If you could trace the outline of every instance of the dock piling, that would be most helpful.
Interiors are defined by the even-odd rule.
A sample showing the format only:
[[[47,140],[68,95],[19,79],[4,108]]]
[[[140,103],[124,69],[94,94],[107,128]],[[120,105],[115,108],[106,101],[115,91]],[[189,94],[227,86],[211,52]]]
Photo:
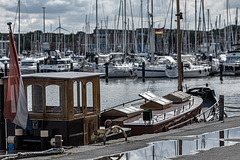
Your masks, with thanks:
[[[105,79],[108,84],[108,67],[109,63],[105,63]]]
[[[37,71],[35,72],[39,73],[40,71],[40,65],[38,61],[37,66]]]
[[[220,95],[219,98],[219,121],[225,120],[224,119],[224,95]]]
[[[7,69],[7,63],[5,63],[4,67],[5,65],[5,71],[4,69],[5,73],[5,76],[9,75],[8,74]]]
[[[220,81],[223,81],[223,73],[222,75],[223,69],[223,65],[224,64],[220,63]]]
[[[145,82],[145,62],[142,62],[142,81]]]

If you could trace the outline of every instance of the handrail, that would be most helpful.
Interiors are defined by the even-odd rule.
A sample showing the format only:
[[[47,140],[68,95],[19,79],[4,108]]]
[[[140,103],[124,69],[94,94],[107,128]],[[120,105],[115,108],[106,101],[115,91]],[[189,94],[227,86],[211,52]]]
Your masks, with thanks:
[[[199,118],[202,114],[204,116],[204,120],[206,120],[205,115],[205,113],[209,111],[214,108],[215,109],[215,113],[217,113],[216,109],[218,106],[218,101],[212,105],[213,106],[209,108],[202,113],[197,115],[196,116],[186,120],[182,122],[172,126],[167,129],[170,130],[183,124],[197,118],[198,116]],[[208,118],[209,117],[211,112],[209,112]]]

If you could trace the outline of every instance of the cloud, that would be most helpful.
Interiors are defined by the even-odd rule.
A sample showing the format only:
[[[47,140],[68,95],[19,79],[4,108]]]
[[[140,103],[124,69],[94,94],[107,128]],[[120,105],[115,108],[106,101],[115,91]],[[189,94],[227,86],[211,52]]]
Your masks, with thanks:
[[[21,0],[21,28],[22,32],[26,32],[38,30],[43,30],[43,11],[42,7],[46,7],[45,12],[45,17],[46,31],[49,31],[59,26],[59,15],[61,18],[61,23],[63,27],[72,32],[82,31],[85,24],[86,16],[91,26],[91,30],[95,28],[96,24],[96,0]],[[98,16],[99,26],[104,25],[107,19],[108,21],[108,27],[111,28],[119,24],[118,28],[121,29],[123,21],[122,14],[122,5],[119,15],[119,9],[121,0],[98,0]],[[170,27],[171,15],[171,7],[170,2],[173,0],[160,0],[156,1],[154,0],[154,21],[155,27],[162,26],[166,23],[166,27]],[[0,28],[1,32],[9,32],[6,23],[10,21],[16,24],[17,9],[18,1],[0,0],[1,17],[0,20]],[[207,9],[209,9],[211,23],[214,24],[217,16],[221,15],[221,26],[224,27],[223,22],[227,20],[226,0],[212,0],[207,1],[205,0],[204,11],[206,21],[208,20],[207,13]],[[140,0],[127,0],[127,22],[130,22],[129,26],[130,30],[132,26],[132,17],[134,22],[134,27],[141,27],[140,10]],[[195,0],[181,0],[181,13],[182,11],[185,17],[185,1],[186,3],[186,22],[192,30],[195,28]],[[239,0],[229,0],[229,23],[234,23],[234,19],[236,15],[236,8],[240,6]],[[143,0],[143,9],[144,27],[148,27],[148,14],[147,7],[151,9],[151,5],[147,6],[147,0]],[[176,0],[175,0],[173,6],[173,28],[176,28],[176,24],[174,20],[176,19]],[[199,19],[200,4],[202,0],[197,0],[197,18]],[[184,19],[181,25],[183,28]]]

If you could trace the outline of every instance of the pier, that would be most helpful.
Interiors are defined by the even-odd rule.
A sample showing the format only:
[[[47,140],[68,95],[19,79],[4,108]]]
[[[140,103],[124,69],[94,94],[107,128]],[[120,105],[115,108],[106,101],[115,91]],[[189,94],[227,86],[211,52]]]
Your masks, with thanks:
[[[117,155],[121,153],[142,148],[148,146],[150,142],[173,140],[180,139],[184,136],[197,135],[210,132],[219,131],[229,128],[240,127],[240,117],[230,117],[223,120],[225,121],[217,121],[219,120],[209,122],[190,125],[179,129],[172,130],[167,132],[163,132],[155,134],[148,134],[139,136],[129,137],[127,142],[124,138],[116,140],[107,141],[105,146],[102,143],[83,146],[66,150],[64,154],[59,155],[57,159],[97,159],[97,157],[104,157],[108,155]],[[196,160],[201,159],[210,159],[214,160],[225,159],[235,159],[240,156],[239,148],[240,150],[240,144],[236,144],[231,146],[225,147],[220,147],[214,148],[210,150],[202,151],[199,153],[193,155],[189,155],[178,157],[172,159],[181,159],[188,160],[192,159]],[[37,157],[40,159],[46,159],[54,157],[52,155],[48,157]],[[30,160],[35,158],[29,158]]]

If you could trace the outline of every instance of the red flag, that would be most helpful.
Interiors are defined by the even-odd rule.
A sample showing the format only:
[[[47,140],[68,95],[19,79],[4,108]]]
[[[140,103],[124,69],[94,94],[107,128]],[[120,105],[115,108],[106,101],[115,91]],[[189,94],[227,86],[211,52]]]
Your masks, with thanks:
[[[7,86],[6,93],[4,108],[4,118],[8,119],[15,124],[25,129],[27,128],[28,117],[28,113],[26,100],[23,83],[19,66],[18,58],[17,53],[11,28],[11,23],[8,23],[9,27],[10,49],[10,58],[9,69],[8,82]]]

